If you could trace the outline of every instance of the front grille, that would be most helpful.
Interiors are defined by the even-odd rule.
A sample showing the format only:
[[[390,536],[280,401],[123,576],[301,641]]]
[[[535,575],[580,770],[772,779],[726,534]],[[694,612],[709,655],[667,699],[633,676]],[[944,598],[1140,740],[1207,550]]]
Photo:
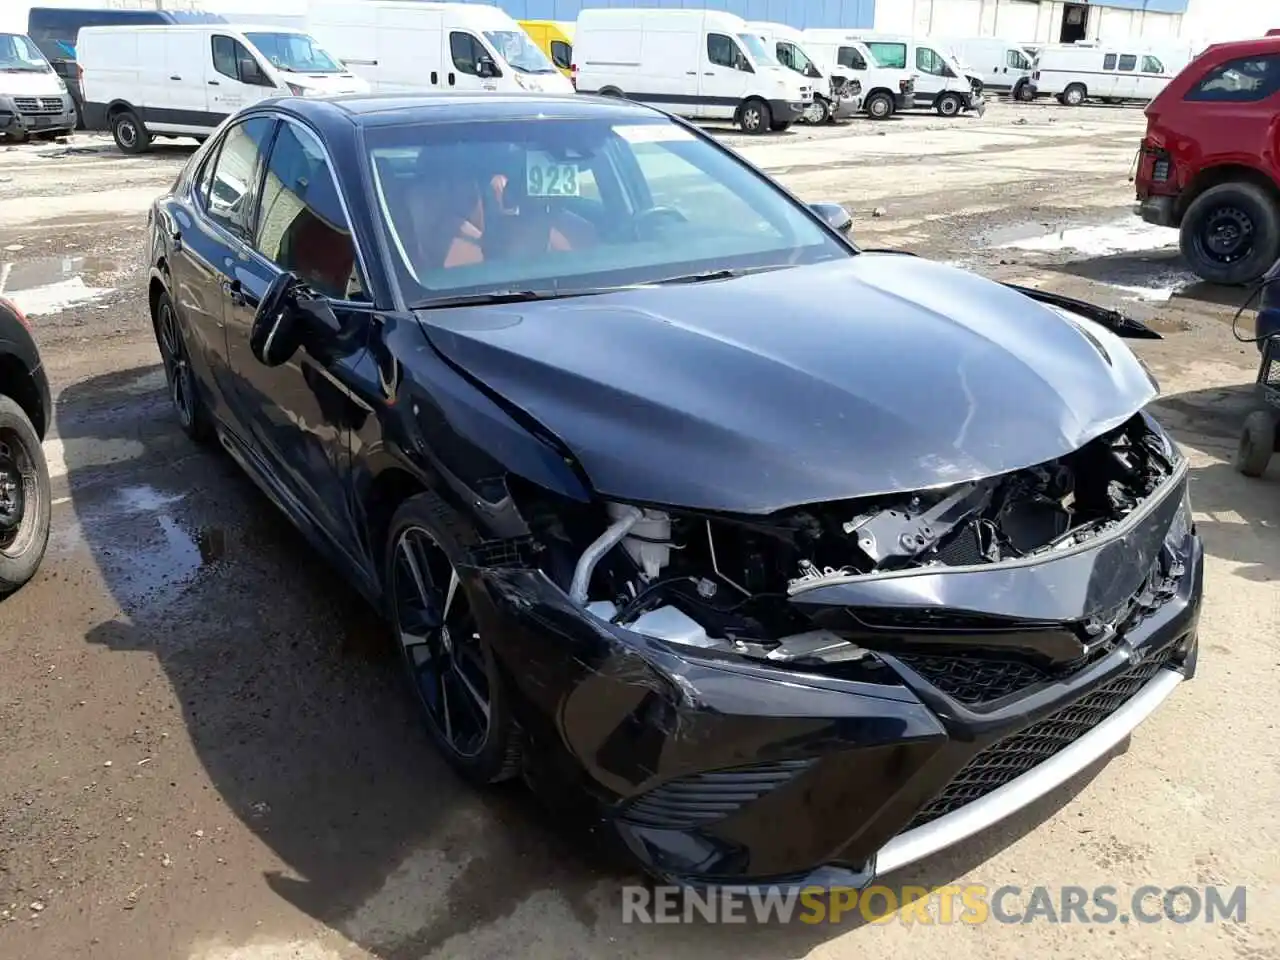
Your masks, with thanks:
[[[63,107],[61,98],[51,97],[14,97],[13,101],[18,112],[22,114],[35,115],[61,114]]]
[[[957,810],[1016,779],[1074,742],[1110,716],[1134,695],[1168,663],[1177,644],[1172,644],[1159,653],[1133,665],[1125,672],[1105,683],[1076,702],[1033,724],[990,745],[969,761],[945,788],[917,813],[906,829],[914,829]]]
[[[813,760],[784,760],[692,775],[667,782],[628,804],[621,814],[621,819],[636,825],[673,829],[686,829],[725,818],[739,809],[790,781],[813,764]]]
[[[1018,692],[1051,679],[1046,672],[1028,663],[1011,660],[948,656],[900,655],[898,659],[948,696],[967,704],[987,703]]]

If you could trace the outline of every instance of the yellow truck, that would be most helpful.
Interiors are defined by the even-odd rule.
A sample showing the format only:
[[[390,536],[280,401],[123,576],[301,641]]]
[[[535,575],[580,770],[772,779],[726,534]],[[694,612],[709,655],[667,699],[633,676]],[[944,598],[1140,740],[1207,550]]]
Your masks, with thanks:
[[[573,22],[549,20],[520,20],[519,24],[559,70],[562,74],[571,79],[572,50],[575,27]]]

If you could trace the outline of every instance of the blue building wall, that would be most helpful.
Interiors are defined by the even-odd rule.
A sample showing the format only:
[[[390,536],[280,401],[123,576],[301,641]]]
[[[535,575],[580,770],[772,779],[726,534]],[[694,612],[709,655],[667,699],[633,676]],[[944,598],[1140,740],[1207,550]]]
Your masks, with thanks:
[[[725,10],[750,20],[782,22],[797,28],[825,28],[832,27],[869,28],[873,26],[876,0],[480,0],[480,2],[497,2],[515,19],[540,19],[575,20],[579,11],[585,7],[651,7],[709,9]],[[889,4],[902,0],[880,0]]]

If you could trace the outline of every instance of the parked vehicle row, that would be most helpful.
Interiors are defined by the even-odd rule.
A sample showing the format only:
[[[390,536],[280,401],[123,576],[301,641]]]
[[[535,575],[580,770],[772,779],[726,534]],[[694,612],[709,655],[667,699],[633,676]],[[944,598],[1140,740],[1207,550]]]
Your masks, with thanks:
[[[1022,99],[1032,100],[1038,97],[1050,97],[1067,106],[1079,106],[1089,100],[1117,103],[1131,101],[1148,102],[1155,98],[1192,58],[1194,50],[1190,46],[1166,45],[1155,47],[1136,43],[1131,45],[1064,44],[1044,47],[1035,56],[1029,82],[1024,86]]]

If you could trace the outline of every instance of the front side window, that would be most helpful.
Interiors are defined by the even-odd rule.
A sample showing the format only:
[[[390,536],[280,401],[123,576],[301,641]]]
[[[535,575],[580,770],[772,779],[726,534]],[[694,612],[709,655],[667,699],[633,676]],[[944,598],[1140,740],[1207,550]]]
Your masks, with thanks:
[[[795,58],[796,49],[793,44],[782,42],[776,43],[775,55],[777,60],[780,64],[793,70],[801,69],[796,65]]]
[[[275,68],[288,72],[315,74],[324,73],[340,73],[344,71],[343,65],[326,51],[309,35],[297,33],[280,33],[254,32],[244,35]]]
[[[744,54],[731,37],[722,34],[710,33],[707,37],[707,51],[709,63],[733,69],[751,70]]]
[[[351,229],[340,200],[336,183],[320,144],[310,132],[293,123],[285,122],[277,135],[267,166],[261,190],[254,248],[283,271],[290,271],[318,292],[337,299],[363,299]]]
[[[543,74],[556,72],[553,64],[542,51],[523,30],[484,30],[484,36],[506,63],[519,72],[529,74]]]
[[[0,33],[0,71],[14,73],[52,73],[52,68],[44,56],[30,39],[20,34]]]
[[[933,50],[926,47],[916,47],[916,68],[925,73],[938,76],[944,75],[945,67],[945,62],[942,57]]]
[[[853,47],[842,46],[838,48],[837,59],[838,64],[849,69],[862,71],[867,69],[866,61],[859,50]]]
[[[212,51],[214,68],[219,73],[242,82],[247,82],[241,74],[240,65],[241,60],[254,60],[253,56],[245,46],[235,39],[224,35],[213,35],[212,40]]]
[[[1119,57],[1118,70],[1125,72],[1131,72],[1135,70],[1137,63],[1137,55],[1122,55]]]
[[[260,161],[275,121],[264,117],[255,117],[233,125],[228,129],[216,158],[212,163],[212,174],[207,179],[205,202],[209,217],[229,232],[247,241],[252,238],[255,207],[256,184]]]
[[[454,31],[450,35],[450,51],[454,67],[458,72],[469,75],[479,76],[479,61],[487,56],[487,52],[481,43],[472,34]]]
[[[1117,55],[1113,54],[1106,54],[1103,63],[1104,70],[1115,70],[1117,63]]]
[[[565,69],[569,69],[572,64],[572,47],[567,43],[560,40],[553,40],[550,45],[552,62],[557,67]]]
[[[1254,102],[1264,100],[1280,90],[1280,56],[1251,56],[1228,61],[1212,69],[1186,96],[1186,100],[1201,101]]]
[[[1006,58],[1008,67],[1019,70],[1028,70],[1031,66],[1031,62],[1023,52],[1019,50],[1011,49],[1007,51]]]
[[[549,119],[371,128],[366,133],[374,193],[397,279],[407,302],[418,303],[440,297],[510,289],[567,290],[648,283],[709,269],[781,268],[851,255],[806,210],[750,167],[697,134],[663,117],[628,122],[606,119]]]
[[[870,51],[880,65],[887,68],[905,69],[907,65],[907,47],[904,43],[870,42],[867,45]]]
[[[1144,55],[1142,59],[1141,71],[1145,73],[1151,73],[1160,74],[1164,72],[1164,68],[1162,62],[1156,57],[1149,55]]]

